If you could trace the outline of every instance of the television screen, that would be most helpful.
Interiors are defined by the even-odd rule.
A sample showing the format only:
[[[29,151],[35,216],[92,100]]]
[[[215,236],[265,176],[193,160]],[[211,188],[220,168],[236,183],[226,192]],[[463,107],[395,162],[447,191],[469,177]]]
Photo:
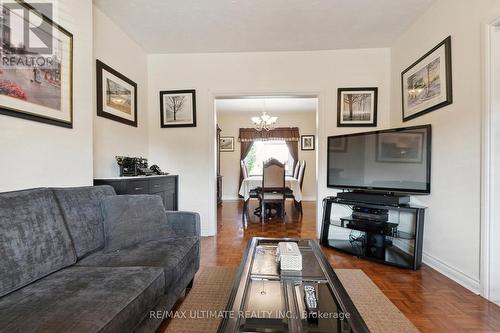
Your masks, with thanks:
[[[431,138],[431,125],[419,126],[336,136],[328,137],[328,155],[327,186],[332,188],[373,190],[403,193],[430,193]]]

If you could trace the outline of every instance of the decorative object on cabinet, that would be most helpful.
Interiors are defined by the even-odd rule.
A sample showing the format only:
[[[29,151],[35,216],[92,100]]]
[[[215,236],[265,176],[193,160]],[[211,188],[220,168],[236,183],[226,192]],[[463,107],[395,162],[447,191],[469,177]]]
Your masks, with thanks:
[[[401,73],[402,89],[402,113],[403,121],[407,121],[453,103],[452,84],[451,38],[451,35],[444,40],[406,69]]]
[[[96,59],[97,97],[97,115],[102,117],[136,127],[138,126],[137,117],[137,84],[122,74],[100,61]]]
[[[220,139],[219,150],[222,152],[234,152],[234,137],[220,137]]]
[[[315,150],[315,136],[313,135],[302,135],[301,138],[301,150],[307,151],[310,150]]]
[[[337,127],[373,127],[377,126],[377,114],[378,92],[378,88],[374,87],[367,88],[338,88],[337,107]]]
[[[12,46],[9,41],[4,40],[1,49],[2,61],[0,83],[0,114],[44,123],[69,128],[73,128],[73,35],[29,4],[22,1],[2,2],[4,36],[16,35],[22,36],[29,31],[44,35],[44,46],[32,45],[27,41],[20,47]],[[44,13],[50,16],[52,12],[52,4],[36,4],[44,8]],[[37,27],[32,27],[28,16],[38,17],[41,23]],[[28,14],[19,16],[15,13],[21,10]],[[21,21],[13,25],[13,18]]]
[[[195,90],[173,90],[171,91],[160,91],[160,112],[161,126],[162,128],[175,127],[196,127],[196,95]]]
[[[162,199],[166,210],[177,211],[178,209],[178,175],[159,175],[161,176],[152,175],[154,176],[122,177],[94,179],[94,185],[109,185],[113,187],[116,193],[120,195],[131,194],[150,194],[159,195]]]
[[[140,157],[134,157],[116,156],[115,158],[120,168],[120,177],[127,176],[135,176],[144,175],[148,176],[154,174],[152,173],[156,173],[148,167],[148,160],[144,158]]]

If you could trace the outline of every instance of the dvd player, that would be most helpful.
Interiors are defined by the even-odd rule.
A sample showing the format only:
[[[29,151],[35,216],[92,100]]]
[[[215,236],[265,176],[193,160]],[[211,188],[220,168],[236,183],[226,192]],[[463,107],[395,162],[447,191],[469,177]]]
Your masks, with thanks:
[[[354,206],[353,208],[352,217],[356,219],[373,221],[378,222],[387,222],[389,217],[388,210],[386,209],[371,208],[359,206]]]

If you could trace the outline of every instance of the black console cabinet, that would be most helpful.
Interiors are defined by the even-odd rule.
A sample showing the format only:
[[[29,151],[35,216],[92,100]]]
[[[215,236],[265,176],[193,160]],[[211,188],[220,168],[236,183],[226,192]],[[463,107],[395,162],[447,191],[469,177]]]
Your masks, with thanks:
[[[420,268],[422,257],[423,235],[425,207],[408,204],[393,206],[381,204],[365,203],[340,199],[336,197],[326,197],[323,202],[323,217],[321,233],[321,244],[345,252],[352,254],[358,257],[396,266],[416,270]],[[352,212],[353,206],[388,210],[389,217],[387,222],[375,222],[353,218]]]
[[[94,185],[109,185],[113,187],[118,195],[131,194],[155,194],[161,196],[166,210],[174,211],[178,210],[178,175],[158,175],[156,176],[147,176],[125,177],[94,179]]]

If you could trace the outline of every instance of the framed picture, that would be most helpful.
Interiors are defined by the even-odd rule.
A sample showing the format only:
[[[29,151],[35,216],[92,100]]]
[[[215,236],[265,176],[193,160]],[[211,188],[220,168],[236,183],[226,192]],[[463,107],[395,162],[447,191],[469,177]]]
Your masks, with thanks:
[[[0,50],[2,61],[0,65],[0,114],[49,124],[69,128],[73,128],[73,35],[51,20],[52,7],[51,3],[39,4],[44,7],[47,16],[42,14],[27,3],[19,1],[0,4],[2,15],[2,46]],[[35,43],[26,37],[28,31],[45,38]],[[30,18],[37,20],[36,26],[31,22]]]
[[[222,152],[234,152],[234,137],[220,137],[220,139],[219,150]]]
[[[161,126],[162,128],[173,127],[196,127],[196,103],[195,90],[175,90],[173,91],[160,91],[160,110]]]
[[[451,37],[448,37],[419,59],[405,70],[401,73],[402,87],[402,115],[403,121],[407,121],[450,104],[453,102],[452,91],[452,73],[451,50]]]
[[[420,132],[406,132],[404,133],[381,133],[377,135],[377,151],[376,158],[377,162],[384,162],[417,163],[423,163],[424,133]]]
[[[313,135],[302,135],[301,138],[301,150],[314,150],[315,148],[315,136]]]
[[[347,152],[347,138],[345,137],[340,137],[333,140],[332,139],[329,143],[330,150],[333,152]]]
[[[96,60],[97,96],[97,115],[109,119],[132,126],[137,127],[137,84],[122,74],[98,60]]]
[[[371,87],[373,88],[338,88],[337,113],[337,127],[372,127],[377,126],[377,108],[378,88]]]

